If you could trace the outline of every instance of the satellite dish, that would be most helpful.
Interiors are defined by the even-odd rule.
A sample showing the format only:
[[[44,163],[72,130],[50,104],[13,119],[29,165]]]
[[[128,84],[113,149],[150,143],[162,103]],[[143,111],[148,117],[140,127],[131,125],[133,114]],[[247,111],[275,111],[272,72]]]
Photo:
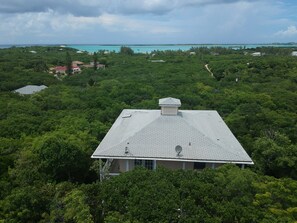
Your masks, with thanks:
[[[182,147],[179,145],[178,144],[175,148],[175,150],[177,154],[178,157],[182,151]]]

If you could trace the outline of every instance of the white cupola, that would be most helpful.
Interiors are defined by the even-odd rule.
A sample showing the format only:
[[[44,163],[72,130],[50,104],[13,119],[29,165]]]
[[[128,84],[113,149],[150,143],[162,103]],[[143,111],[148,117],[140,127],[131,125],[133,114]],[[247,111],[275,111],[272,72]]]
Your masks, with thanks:
[[[159,105],[161,108],[161,115],[177,115],[178,113],[178,107],[182,106],[181,105],[181,103],[180,99],[179,99],[168,97],[169,98],[165,98],[159,99]]]

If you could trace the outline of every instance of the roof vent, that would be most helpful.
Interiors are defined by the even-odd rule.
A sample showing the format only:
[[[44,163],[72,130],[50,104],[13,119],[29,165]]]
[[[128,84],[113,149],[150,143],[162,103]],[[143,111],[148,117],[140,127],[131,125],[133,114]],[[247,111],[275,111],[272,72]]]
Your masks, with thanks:
[[[181,105],[181,103],[180,99],[179,99],[168,97],[169,98],[165,98],[159,99],[159,105],[161,108],[161,114],[164,115],[177,115],[178,111],[178,107],[182,106]]]
[[[131,114],[126,114],[121,117],[123,118],[129,118],[133,115]]]

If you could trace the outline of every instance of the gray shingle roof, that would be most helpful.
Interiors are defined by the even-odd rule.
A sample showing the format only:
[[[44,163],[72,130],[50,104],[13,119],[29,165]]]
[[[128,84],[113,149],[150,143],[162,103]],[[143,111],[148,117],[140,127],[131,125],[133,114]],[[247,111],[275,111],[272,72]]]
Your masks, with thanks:
[[[177,116],[169,116],[161,115],[160,110],[140,110],[124,109],[93,154],[92,158],[138,159],[172,160],[223,163],[229,162],[247,164],[253,164],[253,162],[217,112],[213,111],[180,110]],[[179,157],[174,149],[178,145],[182,146],[182,151]]]
[[[42,90],[48,87],[44,85],[36,86],[38,85],[28,85],[26,86],[25,86],[14,91],[16,92],[23,95],[28,95],[33,94]]]

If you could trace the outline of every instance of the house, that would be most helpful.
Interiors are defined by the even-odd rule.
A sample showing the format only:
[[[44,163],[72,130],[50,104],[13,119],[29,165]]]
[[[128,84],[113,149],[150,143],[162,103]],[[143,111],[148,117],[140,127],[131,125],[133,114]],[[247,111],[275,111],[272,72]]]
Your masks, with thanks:
[[[84,68],[94,68],[94,62],[90,62],[90,64],[83,65]],[[97,63],[97,69],[105,69],[105,65],[103,64]]]
[[[84,63],[80,61],[72,61],[72,66],[76,67],[80,67],[84,65]]]
[[[53,69],[54,70],[56,74],[64,74],[65,76],[67,69],[67,67],[65,66],[58,66]],[[72,66],[72,74],[78,73],[82,72],[81,71],[80,67],[76,66]]]
[[[58,66],[54,68],[55,73],[58,74],[66,74],[67,67],[65,66]]]
[[[18,93],[22,95],[29,95],[42,91],[42,90],[47,88],[47,86],[43,85],[37,86],[39,85],[28,85],[26,86],[25,86],[21,88],[15,90],[14,92]]]
[[[97,64],[97,69],[105,69],[105,65],[103,64]]]
[[[137,166],[143,166],[149,169],[154,169],[158,166],[163,166],[172,169],[202,169],[206,167],[215,168],[226,163],[234,163],[242,166],[254,164],[251,159],[217,112],[212,110],[179,110],[181,103],[179,99],[169,98],[159,99],[160,110],[124,109],[114,123],[91,157],[93,158],[106,160],[105,164],[101,169],[101,178],[107,172],[111,175],[117,175],[122,172],[128,171],[133,169]]]
[[[250,54],[253,56],[261,56],[262,55],[261,52],[255,52]]]
[[[293,56],[297,56],[297,51],[294,51],[290,54]]]
[[[81,71],[80,67],[76,66],[72,66],[72,74],[78,73],[82,72]]]

